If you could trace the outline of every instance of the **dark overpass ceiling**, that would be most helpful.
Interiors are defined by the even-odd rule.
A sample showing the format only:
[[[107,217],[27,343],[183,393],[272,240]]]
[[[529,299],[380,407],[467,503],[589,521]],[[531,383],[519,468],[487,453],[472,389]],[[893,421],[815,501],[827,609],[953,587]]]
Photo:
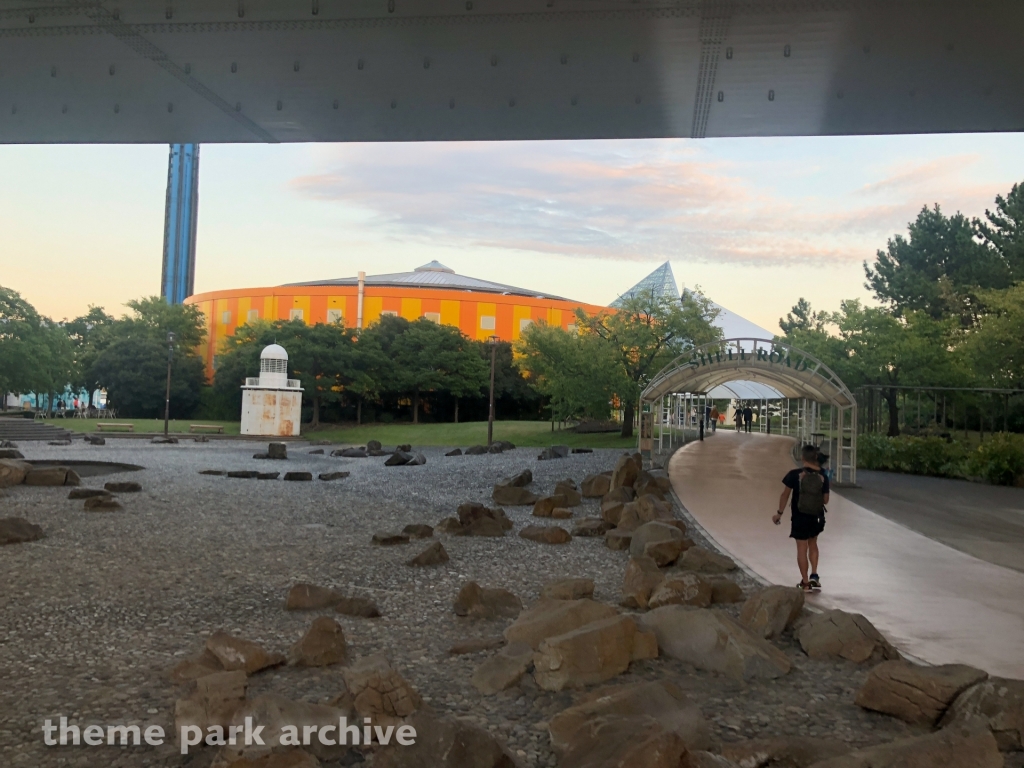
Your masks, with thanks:
[[[1020,0],[632,0],[112,0],[101,2],[0,0],[0,142],[257,142],[471,140],[814,135],[1007,131],[1024,130],[1024,3]]]

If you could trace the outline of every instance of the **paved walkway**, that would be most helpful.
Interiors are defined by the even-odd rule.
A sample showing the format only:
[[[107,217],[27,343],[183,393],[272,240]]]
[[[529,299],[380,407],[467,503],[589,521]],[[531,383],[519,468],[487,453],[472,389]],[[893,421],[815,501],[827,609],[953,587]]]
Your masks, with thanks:
[[[1024,488],[993,486],[960,480],[859,470],[857,476],[858,488],[843,489],[842,495],[857,504],[924,535],[991,563],[1024,571]]]
[[[864,614],[904,652],[932,663],[968,663],[999,675],[1024,679],[1024,573],[997,566],[956,550],[872,512],[833,491],[825,531],[819,540],[824,592],[809,597],[810,603]],[[772,583],[794,584],[799,581],[794,545],[788,537],[789,513],[778,528],[770,521],[782,490],[781,477],[793,467],[790,438],[722,432],[702,442],[692,443],[674,455],[668,466],[673,488],[686,508],[719,544],[741,562]]]

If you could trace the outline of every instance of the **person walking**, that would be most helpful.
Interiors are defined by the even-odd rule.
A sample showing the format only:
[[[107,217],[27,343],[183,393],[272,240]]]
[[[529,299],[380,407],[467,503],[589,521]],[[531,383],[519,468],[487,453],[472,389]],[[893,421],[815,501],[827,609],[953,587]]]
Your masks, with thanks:
[[[749,405],[746,405],[743,410],[743,417],[745,429],[745,433],[750,433],[753,417],[753,412]]]
[[[735,432],[740,433],[743,428],[743,410],[738,402],[734,410],[734,418]]]
[[[796,541],[798,569],[801,575],[801,581],[797,586],[805,591],[820,591],[821,585],[818,573],[819,555],[817,539],[825,527],[825,514],[830,494],[830,485],[828,477],[821,467],[819,450],[813,445],[805,445],[801,450],[802,467],[788,472],[782,480],[785,487],[779,499],[778,510],[772,518],[774,524],[779,525],[788,500],[791,508],[791,528],[790,537]]]
[[[713,405],[710,412],[711,428],[713,435],[717,430],[717,425],[720,417],[720,413],[717,408],[717,406]]]

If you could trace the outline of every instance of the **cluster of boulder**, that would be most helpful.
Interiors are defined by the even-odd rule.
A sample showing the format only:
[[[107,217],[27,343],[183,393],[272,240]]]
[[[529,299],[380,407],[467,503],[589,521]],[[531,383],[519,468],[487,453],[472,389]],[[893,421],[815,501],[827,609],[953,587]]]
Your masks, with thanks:
[[[371,542],[376,545],[385,546],[404,545],[415,539],[433,538],[434,528],[426,524],[409,524],[401,532],[379,531],[373,535]],[[439,565],[449,562],[450,557],[440,541],[434,541],[417,555],[406,562],[408,566],[421,567]]]
[[[237,479],[277,480],[282,473],[274,471],[262,472],[254,470],[236,470],[207,469],[199,471],[200,475],[219,476]],[[306,471],[290,471],[284,473],[282,479],[286,481],[297,481],[301,482],[313,480],[313,473]],[[322,481],[331,481],[349,477],[350,473],[346,471],[332,471],[318,474],[318,479]]]
[[[80,476],[72,468],[61,466],[40,465],[36,466],[29,462],[25,461],[23,455],[15,449],[0,449],[0,488],[5,488],[23,484],[29,486],[78,486],[81,482]]]
[[[489,446],[485,445],[473,445],[463,450],[459,448],[455,448],[447,452],[445,455],[451,457],[465,455],[499,454],[509,450],[513,450],[516,446],[512,443],[508,441],[499,440],[492,442]]]
[[[71,490],[67,498],[75,500],[84,500],[84,510],[97,512],[108,511],[120,511],[123,507],[115,494],[128,493],[136,493],[142,490],[141,484],[134,481],[122,481],[118,482],[107,482],[102,489],[80,487]]]

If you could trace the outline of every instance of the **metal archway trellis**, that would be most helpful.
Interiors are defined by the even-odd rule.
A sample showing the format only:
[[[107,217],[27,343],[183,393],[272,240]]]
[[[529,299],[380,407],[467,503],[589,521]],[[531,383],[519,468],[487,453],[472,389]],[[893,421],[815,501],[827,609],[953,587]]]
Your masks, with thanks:
[[[790,401],[797,401],[794,436],[802,442],[810,442],[817,434],[830,442],[834,477],[837,484],[854,484],[856,478],[857,402],[853,394],[836,374],[816,357],[787,343],[756,338],[738,337],[709,343],[693,349],[674,359],[653,377],[641,394],[641,411],[646,403],[655,407],[660,420],[664,412],[664,398],[675,393],[706,393],[718,385],[731,381],[744,380],[770,385]]]

